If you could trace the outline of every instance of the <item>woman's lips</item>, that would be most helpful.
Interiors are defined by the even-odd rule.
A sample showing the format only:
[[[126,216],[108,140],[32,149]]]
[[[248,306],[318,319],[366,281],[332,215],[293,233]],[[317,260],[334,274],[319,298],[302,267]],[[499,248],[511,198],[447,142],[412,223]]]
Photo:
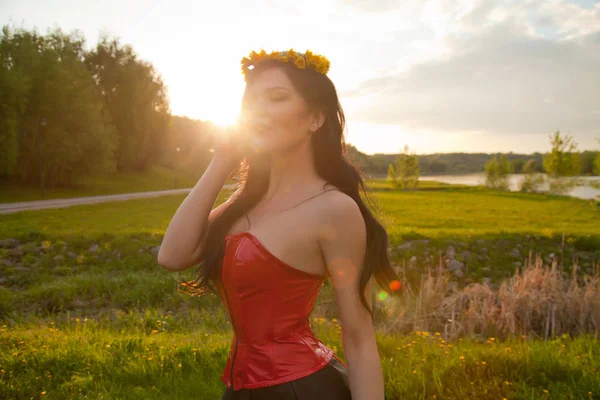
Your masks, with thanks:
[[[255,123],[251,125],[254,132],[260,135],[264,135],[269,128],[270,128],[267,124],[261,123]]]

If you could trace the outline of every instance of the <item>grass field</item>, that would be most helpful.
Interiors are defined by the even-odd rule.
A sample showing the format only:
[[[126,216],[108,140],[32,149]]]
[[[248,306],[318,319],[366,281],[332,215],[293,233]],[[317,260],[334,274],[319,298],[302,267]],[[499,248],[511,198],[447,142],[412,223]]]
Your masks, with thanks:
[[[219,380],[231,340],[231,328],[219,301],[214,297],[193,298],[177,292],[177,282],[194,276],[193,269],[177,273],[168,272],[156,264],[156,251],[172,215],[185,196],[172,196],[157,198],[0,215],[0,299],[0,398],[83,398],[130,399],[188,398],[219,399],[224,388]],[[416,256],[415,274],[426,269],[431,259],[453,247],[459,259],[472,252],[462,284],[488,277],[496,281],[514,272],[517,244],[521,256],[531,249],[593,264],[600,258],[600,212],[594,203],[568,198],[490,192],[484,189],[431,184],[418,191],[397,192],[382,182],[372,183],[374,198],[381,211],[380,220],[388,230],[394,263],[404,264]],[[503,340],[473,336],[451,341],[435,332],[414,332],[408,335],[377,334],[388,399],[600,399],[600,343],[593,336],[559,337],[547,342],[519,336]],[[343,359],[339,322],[332,302],[333,290],[326,280],[310,320],[316,335]],[[224,201],[231,191],[223,190],[216,203]]]

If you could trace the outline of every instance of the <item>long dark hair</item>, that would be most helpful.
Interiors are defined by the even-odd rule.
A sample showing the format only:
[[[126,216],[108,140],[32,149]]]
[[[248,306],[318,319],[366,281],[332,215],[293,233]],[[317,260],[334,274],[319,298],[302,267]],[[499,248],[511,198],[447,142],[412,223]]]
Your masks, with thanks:
[[[366,264],[360,277],[360,300],[374,320],[374,312],[370,308],[364,295],[365,288],[373,275],[380,286],[390,295],[399,294],[400,279],[392,268],[388,256],[388,236],[386,230],[375,218],[361,198],[361,191],[372,207],[376,208],[358,169],[345,156],[345,117],[334,84],[327,76],[310,69],[299,69],[292,65],[276,60],[262,60],[247,76],[247,81],[251,82],[256,71],[273,66],[282,68],[309,106],[322,111],[326,115],[322,127],[312,135],[311,142],[317,173],[330,184],[335,186],[353,199],[359,207],[366,225],[367,239]],[[200,258],[199,274],[195,280],[180,283],[187,289],[180,290],[191,295],[205,295],[207,287],[214,295],[218,295],[211,283],[218,282],[225,243],[224,238],[235,221],[260,201],[268,189],[270,157],[250,155],[243,160],[237,173],[240,188],[230,200],[230,205],[207,226],[206,239]]]

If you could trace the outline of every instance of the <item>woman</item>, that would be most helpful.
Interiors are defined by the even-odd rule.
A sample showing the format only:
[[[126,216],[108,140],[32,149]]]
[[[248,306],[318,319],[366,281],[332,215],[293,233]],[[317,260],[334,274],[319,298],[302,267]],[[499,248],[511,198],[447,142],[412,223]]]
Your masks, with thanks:
[[[344,116],[334,85],[327,76],[329,61],[323,56],[292,51],[267,53],[263,51],[242,59],[242,69],[246,82],[239,129],[217,137],[213,159],[202,177],[177,210],[165,233],[157,261],[168,270],[180,271],[200,262],[200,274],[197,280],[184,283],[188,290],[202,295],[208,288],[220,297],[232,323],[234,334],[228,359],[220,380],[227,386],[222,399],[335,399],[384,400],[383,378],[373,325],[370,282],[373,276],[388,293],[393,294],[399,287],[399,281],[388,260],[386,231],[362,201],[359,190],[368,193],[359,173],[344,157]],[[327,277],[334,287],[347,366],[313,335],[308,319],[320,288]],[[240,163],[241,187],[223,204],[211,209],[226,179]]]

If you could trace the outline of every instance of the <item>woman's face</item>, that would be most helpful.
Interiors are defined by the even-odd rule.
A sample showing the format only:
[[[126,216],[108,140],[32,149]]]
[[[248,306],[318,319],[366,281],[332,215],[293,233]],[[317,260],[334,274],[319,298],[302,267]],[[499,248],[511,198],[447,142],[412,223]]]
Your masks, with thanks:
[[[251,144],[255,151],[274,153],[285,151],[305,140],[320,126],[315,114],[311,112],[307,103],[296,89],[282,68],[270,67],[256,73],[246,87],[242,101],[241,118],[244,127],[248,127]]]

